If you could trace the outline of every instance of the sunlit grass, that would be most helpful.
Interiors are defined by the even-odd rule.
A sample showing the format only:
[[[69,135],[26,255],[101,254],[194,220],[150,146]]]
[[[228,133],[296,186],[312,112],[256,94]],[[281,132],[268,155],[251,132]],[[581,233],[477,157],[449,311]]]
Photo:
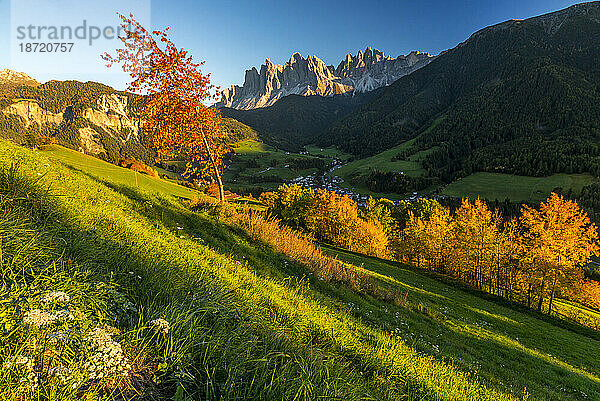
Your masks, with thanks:
[[[588,174],[557,174],[547,177],[537,177],[517,176],[509,174],[479,172],[453,182],[444,189],[442,194],[455,197],[479,198],[503,201],[507,198],[514,202],[538,200],[545,200],[554,189],[561,188],[566,194],[570,189],[575,194],[579,194],[583,186],[596,182],[595,178]]]
[[[353,263],[362,263],[390,286],[398,287],[407,292],[408,309],[395,309],[388,305],[368,304],[370,313],[365,313],[366,305],[356,311],[380,327],[396,330],[400,336],[412,340],[414,348],[436,355],[443,359],[449,358],[459,366],[504,388],[527,388],[533,399],[594,399],[600,397],[600,385],[598,381],[600,368],[600,357],[585,350],[594,349],[600,345],[600,334],[548,317],[504,300],[441,282],[424,274],[419,274],[410,268],[404,268],[396,263],[358,256],[345,251],[331,249],[327,252]],[[421,306],[423,313],[415,313]]]
[[[11,163],[18,163],[22,181],[38,179],[40,188],[51,187],[56,196],[40,199],[40,204],[59,215],[50,221],[44,219],[44,213],[34,219],[36,225],[44,225],[48,237],[71,258],[101,277],[112,277],[123,289],[124,293],[152,319],[162,317],[171,323],[169,346],[157,368],[159,380],[165,380],[165,391],[186,391],[194,398],[249,399],[313,399],[322,397],[348,399],[426,399],[503,400],[512,398],[498,390],[483,386],[476,377],[428,356],[421,355],[403,341],[385,330],[365,324],[345,308],[336,307],[325,293],[338,292],[338,286],[315,279],[315,285],[323,285],[324,294],[304,284],[310,278],[308,270],[292,260],[261,246],[241,231],[235,231],[185,209],[173,200],[126,188],[108,186],[92,178],[47,162],[42,155],[1,143],[0,160],[5,167]],[[218,248],[232,242],[247,250],[248,258]],[[296,271],[293,275],[284,273],[286,269]]]
[[[18,162],[21,182],[37,181],[35,194],[48,187],[54,195],[23,204],[22,215],[28,215],[34,231],[43,232],[55,249],[98,278],[110,278],[134,304],[139,305],[143,322],[163,318],[172,324],[168,341],[161,343],[154,374],[159,382],[145,388],[169,398],[176,392],[189,395],[193,399],[362,399],[499,400],[521,398],[526,388],[534,400],[582,400],[600,397],[597,375],[600,363],[592,350],[598,348],[598,339],[548,318],[476,293],[471,293],[396,264],[337,250],[326,250],[370,276],[381,288],[399,295],[392,302],[352,286],[351,281],[325,279],[322,269],[329,263],[321,252],[305,258],[314,248],[291,231],[274,227],[278,223],[257,217],[241,221],[224,219],[217,221],[209,211],[194,212],[172,198],[113,182],[105,182],[47,161],[43,153],[36,153],[0,142],[0,166]],[[130,342],[135,345],[142,343],[133,324]]]
[[[104,180],[123,185],[130,185],[148,191],[171,195],[184,198],[191,198],[197,196],[197,192],[192,189],[181,186],[163,179],[159,179],[131,170],[122,168],[85,154],[56,145],[50,145],[43,151],[50,160],[55,160],[75,169],[83,171],[99,179]],[[166,172],[168,175],[173,173]]]

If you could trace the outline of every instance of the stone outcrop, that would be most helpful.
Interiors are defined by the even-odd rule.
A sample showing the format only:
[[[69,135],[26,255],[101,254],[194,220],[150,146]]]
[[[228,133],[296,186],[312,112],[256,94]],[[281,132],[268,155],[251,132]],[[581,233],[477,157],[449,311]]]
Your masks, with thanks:
[[[220,107],[230,107],[238,109],[250,109],[269,106],[282,97],[292,94],[307,96],[311,95],[330,96],[347,93],[358,92],[367,92],[392,83],[399,78],[412,72],[430,62],[434,57],[426,53],[412,52],[408,55],[394,58],[385,55],[378,50],[368,47],[365,52],[359,51],[356,56],[348,55],[336,68],[326,65],[322,60],[315,56],[304,58],[298,53],[294,53],[288,62],[283,65],[273,64],[268,58],[259,71],[255,68],[246,71],[244,82],[243,86],[232,86],[222,92],[222,100],[216,105]]]
[[[83,127],[78,129],[81,144],[80,151],[94,155],[107,152],[102,142],[103,134],[107,134],[124,144],[130,141],[137,141],[142,124],[140,119],[129,114],[127,110],[128,97],[114,93],[109,95],[105,94],[97,98],[96,107],[85,108],[81,115]],[[30,127],[33,123],[41,127],[57,127],[64,121],[70,119],[70,113],[66,111],[56,114],[44,109],[34,100],[19,100],[4,108],[2,113],[16,115],[21,118],[25,127]]]
[[[125,142],[131,140],[132,135],[137,139],[141,126],[141,122],[138,118],[134,118],[128,115],[127,110],[127,104],[128,100],[127,96],[112,94],[110,95],[103,95],[97,100],[98,108],[86,108],[83,113],[83,118],[88,120],[95,125],[100,127],[110,132],[111,131],[119,133],[127,132],[127,137],[120,139]]]
[[[6,114],[12,114],[20,116],[23,120],[25,126],[29,127],[36,122],[40,127],[44,125],[59,125],[63,120],[63,114],[55,114],[40,107],[36,101],[30,100],[20,100],[6,107],[3,111]]]
[[[372,49],[368,47],[363,54],[360,50],[356,56],[348,55],[338,66],[335,71],[335,74],[343,85],[354,87],[354,91],[361,93],[371,91],[380,87],[390,85],[398,79],[428,64],[434,57],[427,53],[423,53],[414,51],[405,56],[403,55],[393,58],[388,56],[376,49]]]

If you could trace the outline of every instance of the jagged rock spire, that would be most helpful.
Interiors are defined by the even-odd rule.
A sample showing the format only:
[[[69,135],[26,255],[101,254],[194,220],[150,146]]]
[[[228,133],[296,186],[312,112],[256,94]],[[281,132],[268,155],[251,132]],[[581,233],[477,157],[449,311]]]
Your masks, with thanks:
[[[430,62],[434,57],[426,53],[412,52],[408,55],[395,58],[385,56],[383,52],[367,47],[364,52],[359,51],[356,56],[349,54],[342,60],[336,68],[326,65],[322,60],[315,56],[304,57],[298,52],[293,53],[288,62],[283,65],[273,64],[267,57],[259,72],[254,67],[246,72],[243,86],[232,86],[222,92],[222,100],[216,106],[223,107],[231,107],[239,109],[250,109],[272,105],[280,98],[291,94],[331,96],[337,94],[370,91],[382,86],[389,85],[399,78],[412,72]]]

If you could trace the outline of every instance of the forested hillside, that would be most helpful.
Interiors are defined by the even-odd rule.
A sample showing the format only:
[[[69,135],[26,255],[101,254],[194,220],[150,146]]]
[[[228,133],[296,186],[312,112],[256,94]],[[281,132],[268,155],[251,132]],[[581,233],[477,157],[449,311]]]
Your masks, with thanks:
[[[302,149],[303,145],[312,143],[336,121],[346,116],[361,105],[377,96],[381,89],[366,93],[353,95],[341,95],[330,97],[289,95],[276,102],[273,106],[248,110],[241,110],[230,108],[222,108],[221,112],[224,117],[231,117],[251,127],[258,132],[263,141],[273,146],[295,151]]]
[[[427,66],[397,81],[385,90],[383,94],[333,126],[327,135],[320,136],[321,145],[336,145],[349,152],[363,156],[371,155],[417,137],[415,151],[435,148],[422,162],[431,175],[447,181],[477,171],[491,171],[538,176],[561,172],[569,173],[590,172],[597,175],[600,171],[600,104],[597,100],[600,92],[600,2],[577,5],[558,12],[526,20],[513,20],[481,30],[473,35],[465,42],[441,55]],[[441,122],[428,130],[434,121],[441,116]]]
[[[155,161],[155,152],[152,148],[148,137],[143,130],[143,124],[139,117],[143,104],[140,97],[131,93],[116,90],[106,85],[95,82],[61,81],[51,81],[41,85],[24,85],[20,83],[0,82],[0,138],[8,139],[18,144],[35,145],[41,141],[51,141],[72,149],[82,151],[112,162],[128,158],[136,159],[152,165]],[[251,128],[230,118],[225,118],[223,140],[229,144],[238,142],[245,139],[257,139],[257,133]]]

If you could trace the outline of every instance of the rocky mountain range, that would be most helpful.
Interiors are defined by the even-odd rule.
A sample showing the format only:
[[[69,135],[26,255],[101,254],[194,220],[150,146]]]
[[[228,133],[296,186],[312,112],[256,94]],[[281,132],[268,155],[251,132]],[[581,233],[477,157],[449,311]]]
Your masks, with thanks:
[[[76,131],[79,135],[79,140],[75,149],[88,154],[94,155],[109,153],[103,144],[103,135],[109,135],[124,148],[131,142],[140,142],[139,133],[141,126],[140,119],[132,116],[127,110],[128,96],[113,93],[111,94],[101,94],[94,106],[85,108],[80,118],[88,124],[76,127]],[[71,118],[67,110],[58,113],[54,113],[43,108],[34,100],[23,99],[16,101],[5,108],[1,110],[4,114],[17,116],[21,118],[25,128],[33,126],[52,129],[54,127],[58,127],[62,124],[68,124]]]
[[[24,73],[4,69],[0,73],[0,137],[7,139],[19,144],[28,144],[42,136],[52,137],[59,144],[89,154],[113,160],[132,158],[149,162],[153,160],[153,155],[141,130],[142,123],[138,115],[135,95],[115,90],[108,86],[93,82],[61,81],[51,81],[41,85]]]
[[[42,137],[50,137],[60,145],[113,162],[129,158],[133,158],[153,165],[156,155],[147,137],[144,133],[140,110],[141,104],[139,97],[133,94],[116,90],[100,83],[71,81],[51,81],[41,84],[22,72],[6,69],[0,71],[0,138],[7,139],[15,143],[31,145],[35,143]],[[224,132],[228,142],[233,142],[249,138],[256,138],[257,133],[243,124],[229,118],[225,118]]]
[[[327,96],[349,93],[364,93],[392,83],[403,76],[407,75],[431,62],[435,57],[429,54],[416,51],[393,58],[376,49],[368,47],[364,52],[360,51],[354,56],[349,54],[339,64],[337,68],[332,65],[327,65],[315,55],[305,58],[298,53],[294,53],[285,65],[273,64],[268,58],[259,71],[254,67],[246,72],[243,86],[233,86],[222,91],[222,99],[216,107],[227,107],[246,110],[269,106],[281,98],[292,94],[306,96],[314,95]]]

